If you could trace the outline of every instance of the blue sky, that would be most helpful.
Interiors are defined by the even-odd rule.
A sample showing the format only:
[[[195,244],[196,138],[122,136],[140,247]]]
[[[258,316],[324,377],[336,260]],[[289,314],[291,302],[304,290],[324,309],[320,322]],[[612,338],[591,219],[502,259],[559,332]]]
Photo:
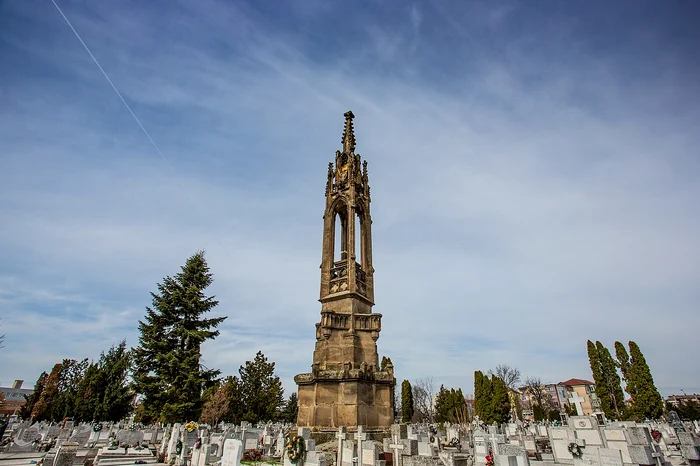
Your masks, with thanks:
[[[508,364],[548,382],[590,377],[585,340],[634,340],[641,346],[662,393],[700,392],[700,368],[694,361],[700,317],[700,216],[696,213],[700,191],[700,58],[697,22],[700,5],[693,2],[376,2],[58,1],[63,10],[164,154],[160,157],[49,0],[5,0],[0,3],[0,329],[7,337],[0,355],[0,383],[24,378],[29,384],[61,358],[94,357],[123,338],[137,345],[137,325],[158,282],[204,248],[216,280],[210,290],[221,301],[215,315],[228,315],[219,338],[204,347],[204,363],[231,375],[260,349],[276,364],[288,395],[294,389],[293,374],[309,371],[320,307],[317,301],[326,167],[340,147],[344,110],[354,110],[358,152],[369,161],[377,312],[384,314],[378,350],[393,359],[399,380],[425,378],[472,393],[473,371]]]

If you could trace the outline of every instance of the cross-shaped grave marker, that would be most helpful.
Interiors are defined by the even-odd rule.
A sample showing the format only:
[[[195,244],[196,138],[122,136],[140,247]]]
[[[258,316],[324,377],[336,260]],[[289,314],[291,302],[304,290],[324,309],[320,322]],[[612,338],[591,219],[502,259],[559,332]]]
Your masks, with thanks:
[[[399,436],[396,434],[392,434],[392,442],[389,446],[390,449],[392,449],[393,462],[393,466],[402,466],[399,460],[399,456],[404,448],[404,445],[400,443]]]
[[[580,416],[584,415],[583,410],[581,403],[585,401],[585,398],[581,397],[577,392],[574,392],[572,397],[568,399],[569,402],[574,404],[576,408],[577,414],[578,415]]]
[[[337,465],[342,466],[343,451],[344,443],[347,438],[346,427],[340,427],[336,436],[338,440],[338,444]]]
[[[363,425],[359,425],[357,429],[357,433],[355,434],[355,438],[357,441],[357,452],[358,464],[362,464],[362,458],[363,452],[362,447],[363,441],[368,440],[368,436],[364,431]]]

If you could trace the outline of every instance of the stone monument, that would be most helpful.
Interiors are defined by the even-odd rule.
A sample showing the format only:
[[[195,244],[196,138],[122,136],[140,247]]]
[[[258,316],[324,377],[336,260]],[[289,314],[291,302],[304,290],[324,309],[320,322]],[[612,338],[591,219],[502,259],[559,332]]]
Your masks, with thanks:
[[[352,112],[348,111],[345,115],[345,126],[342,138],[342,151],[336,151],[335,164],[329,163],[325,193],[326,199],[324,222],[320,291],[321,319],[316,325],[316,341],[311,372],[297,375],[294,379],[298,386],[298,427],[310,427],[315,432],[336,430],[340,425],[354,431],[361,424],[369,430],[388,429],[394,422],[394,390],[395,382],[393,366],[389,363],[381,370],[376,344],[381,328],[381,314],[373,313],[374,299],[374,270],[372,263],[370,200],[367,165],[355,151],[355,139]]]

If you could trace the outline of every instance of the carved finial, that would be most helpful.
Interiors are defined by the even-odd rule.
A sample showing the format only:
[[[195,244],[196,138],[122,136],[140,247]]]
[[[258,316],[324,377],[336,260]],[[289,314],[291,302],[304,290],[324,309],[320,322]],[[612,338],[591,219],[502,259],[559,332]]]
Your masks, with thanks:
[[[354,153],[355,145],[355,137],[354,133],[353,124],[354,115],[351,110],[344,113],[345,121],[345,125],[343,134],[342,138],[343,150],[346,154]]]

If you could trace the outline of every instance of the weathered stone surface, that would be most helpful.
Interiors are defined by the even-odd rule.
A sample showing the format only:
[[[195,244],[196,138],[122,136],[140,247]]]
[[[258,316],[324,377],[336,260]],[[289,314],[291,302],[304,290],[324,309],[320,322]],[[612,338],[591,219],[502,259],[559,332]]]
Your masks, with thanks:
[[[370,429],[387,428],[393,424],[395,379],[392,364],[381,370],[376,344],[381,328],[381,314],[373,313],[374,298],[371,233],[370,200],[367,166],[356,153],[352,111],[345,115],[345,129],[343,137],[343,150],[336,152],[335,165],[329,164],[326,188],[320,298],[322,305],[320,322],[316,324],[316,341],[311,372],[297,375],[294,379],[298,386],[298,412],[297,425],[318,430],[333,430],[341,425],[352,429],[362,424]],[[336,245],[336,227],[340,232],[340,244]],[[337,248],[340,252],[340,257],[333,257]]]

